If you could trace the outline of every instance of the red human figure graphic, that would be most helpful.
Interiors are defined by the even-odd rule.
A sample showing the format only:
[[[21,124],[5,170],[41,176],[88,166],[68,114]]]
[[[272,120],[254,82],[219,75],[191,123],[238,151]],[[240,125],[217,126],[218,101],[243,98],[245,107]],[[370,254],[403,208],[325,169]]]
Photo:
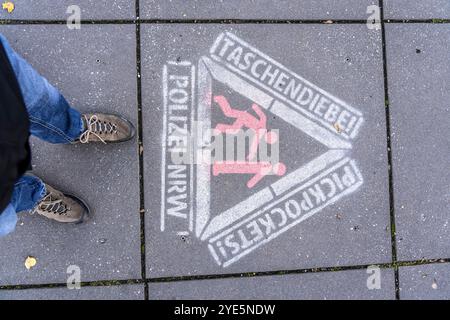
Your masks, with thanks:
[[[232,108],[229,104],[227,100],[224,96],[215,96],[214,101],[218,104],[225,116],[236,119],[234,123],[230,125],[222,124],[218,124],[215,129],[222,133],[229,133],[234,134],[244,127],[246,127],[255,130],[262,129],[266,129],[266,122],[267,118],[260,108],[260,107],[255,104],[252,105],[253,110],[257,113],[260,119],[258,119],[246,111],[237,110]]]
[[[246,111],[237,110],[232,108],[224,96],[215,96],[214,101],[218,104],[225,116],[236,119],[233,124],[218,124],[215,129],[216,134],[224,133],[227,134],[236,134],[244,127],[254,131],[255,136],[251,144],[247,161],[231,161],[215,162],[213,165],[213,175],[217,176],[221,174],[253,174],[253,176],[247,183],[247,188],[252,188],[266,176],[274,174],[280,176],[286,174],[286,166],[279,162],[275,164],[268,162],[256,162],[258,147],[263,137],[267,143],[272,144],[278,140],[278,135],[274,132],[267,131],[267,118],[262,109],[257,104],[253,104],[252,108],[259,118],[256,117]]]
[[[215,162],[213,165],[213,175],[217,176],[221,174],[255,174],[247,183],[247,188],[252,188],[261,180],[266,176],[271,174],[275,174],[279,176],[285,175],[286,170],[286,166],[282,163],[272,164],[269,162],[250,162],[228,161],[222,162]]]
[[[264,138],[268,144],[272,144],[277,142],[278,138],[277,134],[274,132],[267,131],[267,118],[261,107],[253,103],[252,108],[258,116],[259,119],[252,115],[246,111],[237,110],[232,108],[224,96],[215,96],[214,101],[218,104],[225,116],[236,119],[234,123],[230,125],[224,124],[218,124],[215,129],[219,133],[237,134],[244,126],[254,131],[255,137],[252,142],[247,160],[254,160],[256,157],[259,145],[262,138]]]

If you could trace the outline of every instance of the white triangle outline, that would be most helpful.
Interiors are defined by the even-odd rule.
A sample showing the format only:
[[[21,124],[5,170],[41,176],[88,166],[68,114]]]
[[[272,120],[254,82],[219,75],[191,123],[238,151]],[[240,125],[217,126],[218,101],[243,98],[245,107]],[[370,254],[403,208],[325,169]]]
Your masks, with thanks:
[[[204,129],[209,129],[211,125],[212,78],[226,85],[235,91],[246,97],[316,140],[326,146],[329,150],[311,161],[278,180],[271,185],[259,191],[231,208],[224,211],[210,220],[210,194],[209,185],[211,177],[209,164],[197,164],[196,199],[196,221],[195,232],[197,237],[204,241],[209,239],[252,212],[278,198],[290,190],[304,183],[310,178],[324,170],[345,157],[352,146],[351,142],[335,135],[299,112],[294,110],[278,99],[267,93],[234,72],[227,70],[212,54],[212,58],[204,56],[199,59],[198,70],[198,118],[203,123]],[[221,34],[219,39],[225,34]]]

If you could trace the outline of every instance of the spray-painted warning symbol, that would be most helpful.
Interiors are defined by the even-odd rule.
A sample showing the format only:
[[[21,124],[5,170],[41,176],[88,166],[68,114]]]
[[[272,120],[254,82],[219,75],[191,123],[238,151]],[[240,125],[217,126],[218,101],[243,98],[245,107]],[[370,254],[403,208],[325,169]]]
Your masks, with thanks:
[[[162,156],[161,231],[183,235],[192,234],[205,243],[217,264],[226,267],[343,197],[357,190],[364,183],[355,161],[349,158],[349,152],[363,122],[362,113],[305,79],[229,32],[225,32],[216,39],[207,56],[202,56],[196,64],[188,61],[170,61],[163,67],[163,85],[164,107]],[[284,163],[282,153],[276,161],[260,160],[259,150],[268,145],[274,148],[282,137],[266,123],[268,116],[277,118],[312,138],[326,147],[327,151],[299,167],[290,167]],[[212,212],[211,202],[214,196],[211,190],[211,179],[222,179],[230,175],[241,175],[246,187],[254,193],[220,212]],[[202,152],[211,147],[211,137],[230,136],[243,129],[250,130],[252,134],[244,158],[238,160],[218,159],[216,154]],[[217,82],[251,102],[246,106],[234,106],[228,96],[214,92],[213,82]],[[214,123],[212,116],[219,112],[225,120]],[[275,176],[276,180],[267,180],[268,175]]]

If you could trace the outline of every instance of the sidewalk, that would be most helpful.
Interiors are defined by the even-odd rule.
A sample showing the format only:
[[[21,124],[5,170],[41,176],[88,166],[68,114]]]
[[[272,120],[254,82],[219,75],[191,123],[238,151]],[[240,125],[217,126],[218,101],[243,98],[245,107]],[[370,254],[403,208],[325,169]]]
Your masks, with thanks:
[[[97,2],[93,0],[63,1],[40,1],[14,0],[14,12],[0,11],[0,31],[29,62],[62,91],[73,106],[84,112],[96,110],[124,115],[135,123],[140,132],[135,141],[120,145],[98,146],[51,146],[32,138],[33,170],[48,182],[87,201],[95,214],[91,222],[78,226],[63,226],[23,213],[16,232],[0,241],[0,299],[393,299],[450,299],[449,159],[450,91],[450,3],[445,0],[370,0],[212,1],[215,5],[203,5],[193,0],[150,0]],[[252,175],[232,174],[212,175],[210,166],[198,165],[174,166],[167,153],[183,138],[181,127],[191,131],[196,120],[213,126],[229,121],[215,104],[213,96],[225,96],[236,109],[247,110],[256,102],[267,117],[267,127],[279,130],[280,161],[288,168],[283,176],[266,176],[251,189],[246,184]],[[81,29],[70,30],[66,24],[68,6],[76,3],[81,9]],[[368,6],[383,4],[380,29],[367,27]],[[67,290],[70,265],[81,269],[82,290]],[[28,271],[23,264],[28,256],[37,258],[37,265]]]

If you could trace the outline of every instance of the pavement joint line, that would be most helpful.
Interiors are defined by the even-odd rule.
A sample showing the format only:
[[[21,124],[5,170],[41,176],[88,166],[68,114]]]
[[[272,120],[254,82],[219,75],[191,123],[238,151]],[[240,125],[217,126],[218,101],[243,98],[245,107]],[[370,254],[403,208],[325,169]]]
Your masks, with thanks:
[[[136,71],[137,75],[136,78],[137,84],[138,128],[138,144],[139,172],[140,207],[139,209],[140,221],[140,237],[141,241],[140,245],[141,251],[141,276],[144,283],[144,299],[148,301],[148,283],[146,280],[146,241],[145,218],[146,209],[145,211],[144,178],[144,160],[143,156],[144,152],[143,145],[143,126],[142,103],[142,86],[141,75],[142,71],[141,56],[141,30],[139,21],[135,24],[136,30]],[[140,4],[139,0],[135,0],[136,15],[139,16],[140,8]]]
[[[81,287],[104,287],[125,285],[144,284],[146,281],[142,279],[129,279],[125,280],[117,280],[95,281],[81,282]],[[62,288],[67,287],[67,283],[50,283],[46,284],[39,284],[17,285],[10,285],[0,286],[0,290],[16,290],[37,289],[41,289]]]
[[[42,25],[64,25],[68,22],[65,20],[30,20],[8,19],[0,19],[0,25]],[[132,19],[128,20],[122,20],[116,19],[118,20],[81,20],[80,23],[84,25],[87,24],[103,25],[104,24],[137,24],[137,20]]]
[[[450,19],[439,19],[433,18],[435,19],[416,19],[412,20],[404,19],[382,19],[383,23],[397,23],[402,24],[400,23],[411,24],[418,24],[422,23],[437,24],[446,24],[450,23]]]
[[[244,278],[270,276],[279,275],[301,274],[314,273],[335,272],[367,269],[370,266],[376,266],[382,269],[392,269],[396,267],[406,267],[446,263],[450,263],[450,258],[441,258],[437,259],[428,259],[404,261],[400,261],[396,263],[379,263],[359,265],[349,266],[340,266],[322,267],[305,269],[256,272],[252,272],[228,274],[203,275],[191,276],[182,276],[166,277],[142,279],[112,280],[105,280],[81,282],[81,287],[103,287],[124,285],[141,284],[184,281],[205,280],[214,280],[235,278]],[[7,285],[0,286],[0,290],[14,290],[37,289],[59,288],[66,287],[67,283],[51,283],[47,284],[29,284]]]
[[[396,300],[400,300],[399,279],[399,270],[397,264],[397,246],[396,233],[394,192],[393,175],[393,166],[392,155],[391,136],[390,113],[389,97],[388,76],[387,65],[386,38],[384,18],[384,5],[383,0],[379,0],[381,20],[381,28],[383,60],[384,91],[385,103],[385,111],[387,138],[387,147],[388,169],[388,181],[389,194],[390,216],[391,242],[392,261],[395,265],[394,269],[395,289]]]
[[[136,18],[138,19],[112,19],[82,20],[80,24],[87,25],[122,24],[366,24],[368,20],[360,19],[353,20],[349,19],[300,19],[288,20],[266,19],[142,19]],[[0,25],[63,25],[68,22],[65,20],[40,20],[6,19],[0,19]],[[450,23],[450,19],[383,19],[382,17],[381,22],[391,24],[391,23],[406,24],[426,23],[431,24],[446,24]]]
[[[400,267],[405,267],[432,264],[446,263],[450,262],[450,258],[446,259],[424,259],[420,260],[404,261],[393,263],[380,263],[359,265],[347,266],[341,266],[321,267],[304,269],[282,270],[274,271],[252,272],[228,274],[209,275],[185,276],[151,278],[147,280],[151,283],[183,281],[204,280],[251,277],[272,276],[280,275],[300,274],[315,273],[334,272],[366,269],[371,266],[376,266],[382,269],[394,269]]]

